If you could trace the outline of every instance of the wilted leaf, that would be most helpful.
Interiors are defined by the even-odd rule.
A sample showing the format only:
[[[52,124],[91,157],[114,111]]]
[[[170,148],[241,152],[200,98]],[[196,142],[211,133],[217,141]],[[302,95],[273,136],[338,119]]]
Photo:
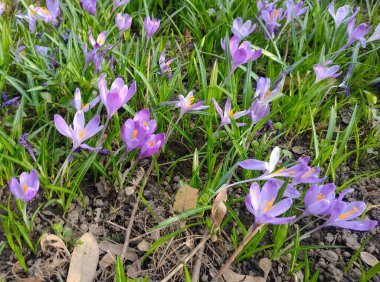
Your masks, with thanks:
[[[374,266],[375,265],[379,262],[377,258],[371,254],[367,252],[363,251],[361,253],[360,251],[360,256],[363,261],[370,266]]]
[[[81,243],[76,246],[72,254],[69,270],[68,276],[66,282],[89,282],[94,280],[99,259],[99,248],[97,243],[94,237],[91,233],[85,233],[80,239]]]
[[[123,245],[121,244],[115,244],[107,241],[103,241],[99,243],[99,249],[104,252],[107,252],[100,261],[99,264],[100,268],[104,269],[111,265],[115,263],[116,256],[120,256],[123,249]],[[139,259],[136,253],[133,249],[129,248],[128,247],[127,253],[125,257],[128,260],[133,262]]]
[[[132,265],[128,267],[127,272],[127,276],[131,278],[135,278],[139,277],[141,270],[141,265],[139,260],[136,260]]]
[[[62,254],[70,258],[70,253],[67,248],[65,244],[62,240],[62,239],[57,236],[53,234],[44,234],[41,239],[40,243],[43,253],[45,253],[48,251],[48,247],[52,247],[56,249],[59,253],[64,253]]]
[[[182,212],[196,207],[197,200],[198,196],[198,189],[193,188],[186,184],[180,188],[179,189],[175,197],[175,201],[173,205],[173,211]]]
[[[220,226],[227,211],[227,209],[225,205],[225,203],[227,200],[227,189],[223,187],[215,198],[212,206],[211,213],[211,220],[213,224],[213,228],[217,230]]]
[[[233,282],[266,282],[266,279],[262,278],[264,277],[260,277],[245,275],[237,274],[231,270],[227,270],[223,275],[224,281]]]
[[[260,259],[259,263],[259,267],[263,270],[264,274],[264,279],[266,280],[270,271],[272,268],[272,264],[271,260],[270,260],[267,258],[264,258]]]
[[[147,252],[151,246],[151,244],[144,240],[142,240],[137,246],[138,250],[139,250],[143,252]]]

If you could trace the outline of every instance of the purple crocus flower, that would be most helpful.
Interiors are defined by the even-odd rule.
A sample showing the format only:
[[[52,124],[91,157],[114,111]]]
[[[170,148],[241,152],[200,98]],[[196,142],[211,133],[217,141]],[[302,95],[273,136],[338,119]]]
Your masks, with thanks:
[[[121,13],[117,13],[115,18],[115,22],[121,34],[130,28],[132,23],[132,18],[126,12],[123,16]]]
[[[47,56],[47,54],[49,50],[49,48],[44,46],[35,45],[35,48],[37,52],[40,56]]]
[[[349,21],[348,27],[347,25],[348,40],[346,45],[347,47],[349,46],[357,40],[361,42],[362,47],[365,48],[366,46],[366,39],[363,37],[366,35],[371,31],[372,26],[368,26],[365,22],[360,24],[355,28],[355,26],[356,18],[354,18]]]
[[[228,98],[226,102],[224,112],[222,110],[217,102],[214,98],[212,98],[212,102],[213,102],[216,109],[221,119],[221,124],[220,122],[219,128],[224,126],[225,125],[231,124],[231,118],[235,120],[238,118],[243,116],[247,114],[249,112],[245,111],[241,111],[234,113],[233,109],[231,107],[231,100]],[[243,126],[247,123],[237,123],[237,126]]]
[[[285,13],[287,16],[287,24],[289,23],[295,18],[305,13],[309,8],[310,7],[303,7],[303,1],[298,1],[296,5],[295,6],[293,0],[286,0],[286,8],[287,6]]]
[[[332,1],[328,7],[328,11],[333,18],[334,19],[336,28],[338,28],[342,22],[347,16],[349,12],[350,7],[349,5],[345,5],[337,9],[337,11],[335,14],[334,3]]]
[[[30,33],[33,33],[35,30],[37,18],[36,19],[36,14],[37,14],[35,9],[33,5],[30,5],[28,9],[28,14],[27,18],[29,23],[29,29]]]
[[[93,60],[94,64],[94,68],[95,72],[99,72],[101,71],[101,67],[103,60],[103,54],[101,53],[96,53]]]
[[[349,203],[344,202],[340,200],[336,201],[331,210],[331,215],[329,219],[321,226],[325,227],[330,226],[334,226],[344,228],[346,228],[358,231],[368,231],[372,229],[379,223],[375,220],[352,220],[357,218],[362,215],[366,208],[366,204],[361,201],[357,201]]]
[[[150,111],[147,107],[146,109],[141,110],[137,113],[135,115],[133,119],[135,122],[139,122],[147,131],[150,134],[154,133],[157,127],[156,121],[154,119],[150,119]]]
[[[180,114],[178,118],[179,120],[186,112],[191,111],[200,110],[208,108],[210,106],[202,106],[204,105],[206,101],[200,101],[196,103],[194,103],[195,99],[193,96],[193,91],[190,91],[186,97],[182,96],[184,95],[179,95],[179,100],[177,101],[171,101],[163,103],[165,104],[174,104],[175,109],[176,107],[181,108]]]
[[[98,85],[100,93],[100,97],[107,110],[108,115],[106,120],[109,120],[118,109],[119,109],[132,98],[136,91],[136,82],[134,81],[129,87],[125,84],[123,79],[119,77],[112,83],[110,90],[107,89],[105,78],[105,75],[102,75],[98,81]]]
[[[166,60],[165,55],[165,50],[163,50],[159,58],[159,63],[161,71],[161,75],[165,75],[163,74],[168,73],[168,79],[170,80],[172,77],[172,72],[170,66],[170,65],[174,60],[174,58],[169,60],[166,63],[165,60]]]
[[[240,166],[245,169],[254,170],[264,170],[268,173],[269,173],[273,172],[280,158],[281,150],[280,148],[276,146],[272,151],[269,158],[269,161],[267,162],[254,159],[248,159],[239,163],[239,167]]]
[[[275,6],[278,1],[279,0],[272,1],[274,2],[269,2],[268,0],[264,0],[263,2],[259,0],[258,2],[257,0],[257,6],[259,14],[258,13],[259,18],[261,15],[261,11],[264,10],[270,11],[276,8],[275,7]]]
[[[101,32],[98,36],[96,42],[92,34],[92,32],[90,28],[88,32],[89,36],[89,39],[91,44],[96,50],[100,48],[105,42],[107,34],[107,32],[105,31]]]
[[[24,147],[32,158],[34,162],[36,162],[36,158],[34,154],[33,150],[27,138],[28,134],[29,133],[25,133],[21,135],[19,140],[19,144]]]
[[[339,65],[334,65],[330,67],[327,67],[328,64],[332,62],[331,61],[327,61],[323,64],[315,64],[313,67],[316,77],[315,83],[319,83],[318,82],[328,78],[335,78],[341,75],[343,73],[341,72],[337,73],[337,72],[339,69],[340,68]]]
[[[320,168],[318,167],[312,167],[306,166],[306,168],[303,172],[298,174],[293,178],[292,183],[293,185],[300,184],[316,184],[321,182],[324,181],[325,178],[319,178]]]
[[[148,16],[146,16],[144,20],[144,27],[148,41],[150,39],[153,34],[157,31],[160,25],[160,21],[155,18],[152,19]]]
[[[39,181],[37,172],[33,169],[32,169],[29,174],[26,172],[21,173],[19,180],[14,177],[12,177],[9,183],[10,190],[13,195],[18,199],[22,200],[26,203],[33,199],[36,195],[39,189]]]
[[[244,41],[239,47],[238,45],[239,41],[239,37],[238,36],[234,36],[230,39],[229,44],[229,50],[232,60],[232,66],[231,73],[233,73],[236,69],[238,67],[241,65],[246,63],[251,60],[256,60],[260,57],[262,53],[262,49],[255,51],[251,49],[251,45],[249,41]],[[222,48],[225,52],[225,41],[221,41]]]
[[[314,185],[309,188],[306,193],[304,199],[305,209],[302,216],[313,215],[322,215],[326,213],[330,208],[334,202],[335,198],[335,192],[336,186],[332,183],[322,185]]]
[[[55,126],[60,133],[65,136],[69,138],[73,141],[73,150],[77,149],[80,147],[84,149],[93,150],[98,150],[102,148],[95,148],[91,147],[86,144],[83,144],[84,141],[90,138],[99,132],[103,127],[100,123],[100,116],[98,115],[94,116],[88,123],[85,127],[85,120],[83,111],[77,111],[74,117],[73,123],[73,127],[69,127],[65,121],[60,115],[56,114],[54,116],[54,120]]]
[[[121,6],[129,3],[131,1],[129,0],[114,0],[113,4],[113,8],[112,12],[114,12],[117,8]]]
[[[379,23],[376,28],[374,32],[371,37],[366,41],[369,42],[375,41],[380,39],[380,23]]]
[[[58,20],[57,18],[60,14],[60,10],[59,1],[57,0],[46,0],[46,6],[48,7],[37,7],[35,10],[38,18],[42,20],[47,23],[51,23],[54,25],[58,24]]]
[[[82,103],[82,99],[80,89],[78,88],[76,88],[75,92],[75,96],[73,100],[73,104],[76,110],[78,111],[82,110],[80,111],[86,112],[95,107],[96,105],[100,100],[100,96],[98,96],[88,103]]]
[[[4,13],[5,9],[5,4],[2,2],[0,2],[0,15],[2,15]]]
[[[251,185],[249,194],[247,196],[245,202],[247,208],[250,213],[254,215],[256,224],[286,224],[290,222],[295,219],[295,216],[281,218],[277,217],[284,213],[291,207],[292,203],[292,199],[288,198],[281,200],[275,204],[275,201],[280,188],[272,180],[268,180],[263,186],[261,192],[259,185],[255,182]]]
[[[87,49],[87,44],[84,44],[83,49],[85,60],[85,65],[83,70],[83,74],[87,69],[88,67],[91,62],[92,61],[94,60],[96,52],[95,50],[92,50],[88,52]]]
[[[276,33],[277,35],[278,30],[278,26],[279,27],[282,25],[277,22],[282,19],[283,13],[281,8],[279,9],[273,9],[269,11],[268,10],[264,10],[260,13],[262,18],[265,22],[266,31],[265,32],[265,37],[268,38],[273,38]]]
[[[165,133],[162,133],[158,134],[152,134],[147,137],[144,141],[140,148],[140,153],[138,157],[138,159],[148,158],[149,157],[157,153],[162,146],[164,145],[165,141],[166,134]]]
[[[7,96],[4,91],[3,93],[2,91],[2,101],[3,99],[2,108],[10,107],[8,106],[14,105],[19,103],[20,96],[17,96],[13,98],[8,100]]]
[[[94,16],[95,16],[96,12],[96,4],[97,0],[80,0],[80,4],[82,8],[90,14]]]
[[[233,21],[232,32],[235,36],[238,36],[240,40],[250,35],[255,29],[256,28],[256,24],[252,24],[251,20],[247,20],[244,24],[240,16]]]

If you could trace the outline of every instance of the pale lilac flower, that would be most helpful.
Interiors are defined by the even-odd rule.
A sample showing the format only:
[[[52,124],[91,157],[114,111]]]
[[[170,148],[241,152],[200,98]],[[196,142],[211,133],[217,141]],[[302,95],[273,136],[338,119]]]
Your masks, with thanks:
[[[83,71],[84,74],[85,72],[86,71],[88,67],[91,62],[92,61],[94,60],[96,52],[95,50],[91,50],[89,53],[87,50],[87,44],[84,44],[83,49],[84,56],[85,60],[85,65]]]
[[[317,184],[323,181],[324,181],[325,178],[319,178],[320,168],[318,167],[312,167],[306,166],[306,168],[302,173],[298,174],[293,178],[292,183],[292,184],[296,185],[297,184]]]
[[[112,84],[110,90],[107,89],[105,78],[105,75],[102,75],[98,81],[98,85],[100,93],[100,97],[107,110],[108,115],[106,120],[109,120],[118,109],[119,109],[132,98],[136,91],[136,84],[135,80],[128,88],[128,85],[124,84],[124,80],[120,77],[116,79]]]
[[[256,224],[286,224],[290,222],[295,219],[295,216],[281,218],[277,216],[279,216],[286,212],[292,205],[292,199],[288,198],[281,200],[275,204],[276,199],[280,188],[272,180],[268,180],[263,186],[261,192],[259,185],[255,182],[251,185],[249,194],[247,196],[245,202],[247,208],[250,213],[254,215]]]
[[[338,9],[336,13],[335,14],[334,3],[332,1],[328,7],[328,11],[333,18],[334,19],[336,28],[338,28],[342,22],[347,16],[349,12],[350,7],[349,5],[345,5],[339,8]]]
[[[123,16],[121,13],[117,13],[115,18],[115,22],[121,34],[127,30],[131,27],[132,21],[132,19],[126,12]]]
[[[158,134],[150,134],[148,138],[143,141],[145,142],[141,145],[140,152],[138,159],[140,159],[147,158],[157,153],[162,146],[164,145],[165,141],[166,134],[165,133],[162,133]]]
[[[47,23],[51,23],[55,25],[59,23],[57,18],[60,14],[60,10],[59,1],[57,0],[46,0],[46,6],[48,7],[37,7],[35,10],[38,18],[42,20]]]
[[[88,32],[89,35],[89,39],[91,44],[94,48],[96,50],[100,48],[100,47],[104,45],[107,36],[107,32],[105,31],[101,32],[98,36],[96,42],[92,34],[91,30],[90,28]]]
[[[0,2],[0,15],[2,15],[4,13],[5,9],[5,4],[2,2]]]
[[[258,2],[257,0],[257,4],[258,12],[259,12],[258,16],[262,16],[261,15],[262,10],[265,10],[270,11],[274,9],[275,9],[275,5],[278,1],[279,0],[272,1],[274,2],[269,2],[268,0],[264,0],[263,2],[259,0]]]
[[[35,31],[36,23],[37,20],[36,15],[37,14],[35,9],[33,5],[30,5],[28,9],[28,15],[27,17],[29,25],[29,30],[32,34]]]
[[[371,37],[366,41],[369,42],[375,41],[380,39],[380,23],[379,23],[376,28],[374,32]]]
[[[152,19],[148,16],[146,16],[144,20],[144,27],[148,41],[150,39],[153,34],[157,31],[160,25],[160,21],[154,18]]]
[[[328,78],[335,78],[341,75],[343,73],[341,72],[337,73],[337,72],[339,69],[340,68],[339,65],[334,65],[330,67],[327,67],[327,65],[331,63],[331,61],[327,61],[323,64],[315,64],[313,67],[313,69],[316,75],[316,78],[315,83],[319,83],[318,82]]]
[[[82,8],[90,14],[94,16],[95,16],[96,12],[96,4],[97,0],[80,0],[80,4]]]
[[[278,21],[282,19],[283,13],[281,8],[279,9],[274,9],[269,11],[265,10],[262,11],[261,14],[262,17],[265,22],[266,31],[265,32],[265,37],[268,38],[273,38],[276,33],[277,35],[278,29],[281,25]]]
[[[165,50],[163,50],[159,58],[159,63],[161,71],[161,75],[165,75],[163,74],[168,73],[168,79],[170,80],[172,76],[172,72],[170,66],[171,64],[174,60],[174,58],[167,61],[164,60],[166,60],[165,55]]]
[[[77,111],[82,110],[80,111],[86,112],[95,107],[96,105],[100,100],[100,96],[98,96],[88,103],[82,103],[82,99],[80,89],[76,87],[75,94],[73,101],[73,104],[74,106]]]
[[[11,192],[14,196],[15,197],[22,200],[26,203],[33,199],[36,195],[39,189],[39,181],[37,172],[33,169],[32,169],[29,174],[26,172],[21,173],[19,180],[14,177],[12,177],[9,183],[9,187]]]
[[[233,21],[232,32],[235,36],[238,36],[240,40],[250,35],[255,29],[256,28],[256,24],[252,24],[251,20],[247,20],[244,24],[240,16]]]
[[[178,118],[179,120],[186,112],[191,111],[201,110],[204,109],[209,108],[209,106],[202,106],[204,105],[206,101],[200,101],[194,104],[195,98],[193,95],[193,91],[190,91],[186,97],[182,96],[184,95],[179,95],[179,100],[177,101],[171,101],[163,103],[165,104],[174,104],[175,109],[176,107],[181,108],[180,114]]]
[[[114,12],[117,8],[121,6],[129,3],[131,1],[129,0],[114,0],[113,4],[113,8],[112,12]]]
[[[85,149],[92,150],[98,150],[102,148],[95,148],[91,147],[86,144],[82,143],[99,132],[103,127],[100,123],[100,117],[101,116],[97,115],[88,122],[87,126],[85,126],[85,120],[83,111],[77,111],[74,117],[73,123],[73,127],[69,127],[65,121],[60,115],[56,114],[54,116],[54,120],[55,126],[60,133],[65,136],[69,138],[73,141],[73,150],[74,150],[80,147]]]
[[[303,6],[303,1],[298,1],[297,4],[294,5],[294,0],[286,0],[286,8],[287,6],[285,13],[287,16],[287,23],[289,23],[295,18],[305,13],[309,8],[308,6],[304,7]]]
[[[355,26],[356,18],[353,18],[349,23],[347,27],[348,39],[346,46],[348,47],[349,46],[357,40],[361,42],[362,47],[365,48],[366,46],[366,39],[363,37],[366,35],[371,31],[372,26],[368,26],[365,22],[360,24],[355,28]]]
[[[344,202],[341,200],[336,201],[331,210],[331,215],[329,219],[321,227],[333,226],[350,229],[358,231],[368,231],[372,229],[379,223],[375,220],[352,220],[357,218],[362,215],[366,208],[366,204],[364,202],[358,201],[353,202],[349,203]]]
[[[36,162],[36,158],[34,154],[33,150],[27,138],[28,134],[29,133],[25,133],[21,135],[19,140],[19,144],[24,147],[32,158],[34,162]]]
[[[332,183],[322,185],[314,185],[309,188],[306,193],[304,199],[305,209],[302,216],[313,215],[323,215],[330,210],[330,207],[334,204],[335,196],[335,192],[336,186]]]
[[[239,166],[245,169],[254,170],[265,170],[267,174],[273,172],[280,158],[281,150],[280,148],[276,146],[272,151],[269,158],[269,161],[267,162],[254,159],[248,159],[239,163]]]
[[[47,56],[47,54],[49,50],[49,48],[44,46],[35,45],[35,48],[38,54],[42,56]]]
[[[133,119],[133,121],[138,122],[146,129],[149,134],[150,134],[154,133],[157,127],[156,121],[154,119],[150,119],[150,111],[147,107],[146,109],[141,110],[137,113],[135,115]]]
[[[95,72],[99,72],[101,71],[101,67],[103,60],[103,54],[101,53],[96,53],[93,60],[94,64],[94,68]]]
[[[220,122],[219,128],[224,126],[225,125],[231,124],[231,118],[235,120],[247,114],[249,112],[245,111],[240,111],[235,113],[231,107],[231,100],[228,98],[226,102],[224,112],[222,110],[217,102],[213,97],[212,101],[221,119],[221,124]],[[237,126],[243,126],[246,124],[244,123],[237,123]]]

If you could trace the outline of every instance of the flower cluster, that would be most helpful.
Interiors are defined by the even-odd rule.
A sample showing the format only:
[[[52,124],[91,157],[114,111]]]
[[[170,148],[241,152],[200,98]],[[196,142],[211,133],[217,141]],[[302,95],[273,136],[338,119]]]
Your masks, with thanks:
[[[37,20],[38,19],[43,21],[46,23],[50,23],[54,25],[58,25],[58,17],[60,14],[60,10],[59,1],[57,0],[46,0],[46,7],[35,7],[32,5],[29,6],[27,20],[28,18],[29,24],[29,31],[34,33]]]

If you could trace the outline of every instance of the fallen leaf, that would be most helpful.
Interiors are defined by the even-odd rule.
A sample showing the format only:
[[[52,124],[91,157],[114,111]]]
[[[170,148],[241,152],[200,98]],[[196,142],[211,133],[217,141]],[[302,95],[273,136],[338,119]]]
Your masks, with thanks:
[[[143,239],[140,243],[139,242],[137,246],[138,250],[139,250],[143,252],[147,252],[151,246],[151,244],[144,240]]]
[[[267,282],[265,281],[267,280],[262,277],[253,276],[237,274],[231,270],[227,270],[223,275],[224,281],[233,282]]]
[[[98,266],[104,270],[105,269],[109,266],[114,264],[116,259],[116,256],[120,256],[123,249],[123,245],[121,244],[115,244],[107,241],[103,241],[98,244],[99,248],[102,252],[106,252],[106,253],[100,261]],[[129,247],[127,251],[127,253],[125,257],[128,261],[134,262],[139,259],[135,251]]]
[[[70,257],[70,253],[67,248],[65,244],[62,240],[62,239],[57,236],[53,234],[44,234],[41,238],[40,244],[42,249],[43,253],[47,253],[48,251],[48,247],[52,247],[54,248],[60,253],[68,257]]]
[[[180,188],[175,196],[175,200],[173,206],[173,211],[182,212],[196,207],[197,200],[198,196],[198,189],[193,188],[186,184]]]
[[[127,276],[131,278],[135,278],[139,277],[141,270],[141,265],[139,260],[136,260],[132,265],[128,267],[127,272]]]
[[[220,191],[217,195],[214,200],[211,211],[211,220],[213,224],[213,229],[218,230],[226,214],[227,210],[225,203],[227,200],[227,189],[222,187]]]
[[[99,248],[97,243],[94,237],[91,233],[85,233],[80,239],[81,243],[76,246],[73,251],[70,263],[68,275],[66,282],[89,282],[94,280],[99,259]]]
[[[272,264],[271,260],[270,260],[267,258],[264,258],[260,259],[259,263],[259,267],[263,270],[264,274],[264,279],[266,280],[270,271],[272,268]]]
[[[364,251],[362,251],[361,253],[360,251],[360,256],[363,261],[370,266],[372,266],[376,265],[379,261],[376,257],[369,253]]]

